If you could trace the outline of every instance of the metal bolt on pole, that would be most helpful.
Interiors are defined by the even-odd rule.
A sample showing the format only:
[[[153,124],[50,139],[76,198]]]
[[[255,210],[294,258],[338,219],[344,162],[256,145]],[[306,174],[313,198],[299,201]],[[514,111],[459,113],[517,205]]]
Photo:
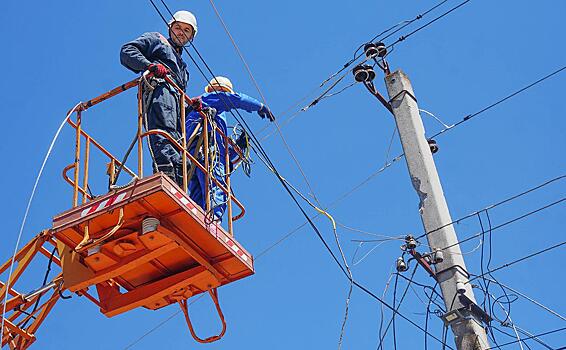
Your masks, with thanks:
[[[393,113],[399,132],[401,141],[409,171],[412,184],[419,197],[419,210],[425,231],[432,232],[427,235],[428,243],[432,250],[450,247],[443,251],[443,261],[436,264],[436,277],[441,288],[447,312],[444,318],[452,330],[458,350],[484,350],[490,348],[486,333],[478,316],[468,310],[461,299],[466,299],[476,304],[472,288],[468,281],[468,275],[456,234],[453,226],[448,224],[452,222],[429,144],[425,137],[425,132],[414,93],[409,78],[399,70],[386,76],[385,81]]]

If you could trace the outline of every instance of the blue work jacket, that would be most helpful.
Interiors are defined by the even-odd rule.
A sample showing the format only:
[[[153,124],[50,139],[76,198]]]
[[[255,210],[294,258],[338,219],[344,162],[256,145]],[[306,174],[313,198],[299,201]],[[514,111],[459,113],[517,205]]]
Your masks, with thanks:
[[[215,108],[217,112],[215,120],[219,128],[223,131],[225,135],[228,135],[227,126],[226,112],[236,109],[244,110],[248,112],[256,112],[260,110],[263,104],[257,100],[249,96],[242,93],[214,92],[210,93],[206,93],[200,96],[203,106]],[[186,133],[190,136],[193,132],[195,128],[202,119],[199,113],[195,111],[191,111],[186,120]],[[225,146],[219,134],[217,137],[219,150],[223,164],[224,162]]]
[[[171,40],[166,38],[161,34],[157,32],[149,32],[132,41],[127,43],[122,46],[120,54],[120,60],[123,65],[134,72],[139,73],[145,71],[151,63],[160,63],[169,68],[175,82],[185,91],[188,82],[189,76],[186,63],[182,60],[181,53],[181,48],[175,45]]]

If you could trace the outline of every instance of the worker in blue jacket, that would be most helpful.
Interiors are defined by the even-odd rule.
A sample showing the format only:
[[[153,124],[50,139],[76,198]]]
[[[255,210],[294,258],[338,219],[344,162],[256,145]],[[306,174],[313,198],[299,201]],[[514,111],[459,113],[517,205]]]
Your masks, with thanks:
[[[262,119],[266,118],[272,122],[276,120],[268,107],[255,99],[242,93],[235,93],[231,82],[228,78],[219,76],[212,79],[205,89],[206,93],[200,96],[203,108],[209,107],[215,110],[213,121],[224,134],[228,136],[227,127],[226,112],[236,109],[244,110],[248,112],[257,112]],[[209,142],[210,170],[216,179],[225,186],[226,156],[226,149],[224,140],[219,132],[210,133]],[[193,111],[188,114],[186,121],[186,132],[189,138],[187,151],[196,156],[203,165],[203,154],[196,149],[198,144],[197,140],[202,133],[202,116],[198,111]],[[198,167],[189,181],[188,191],[191,198],[204,209],[206,204],[205,189],[205,175]],[[210,179],[209,186],[209,191],[211,206],[216,220],[220,220],[226,208],[226,194]],[[229,149],[231,163],[239,156],[233,149]],[[228,164],[231,170],[233,164]],[[209,130],[214,126],[209,125]]]
[[[169,23],[169,38],[165,38],[162,34],[155,32],[145,33],[140,37],[122,46],[120,54],[120,60],[123,65],[137,74],[148,70],[153,73],[153,77],[145,82],[143,89],[143,99],[145,126],[147,130],[161,130],[167,133],[177,141],[181,141],[180,104],[181,94],[165,81],[164,77],[169,74],[175,83],[184,91],[187,85],[189,77],[186,64],[182,58],[183,46],[195,38],[197,31],[197,24],[195,16],[189,11],[177,11]],[[182,187],[181,154],[167,138],[161,135],[154,134],[149,136],[149,147],[153,162],[153,172],[163,172]]]

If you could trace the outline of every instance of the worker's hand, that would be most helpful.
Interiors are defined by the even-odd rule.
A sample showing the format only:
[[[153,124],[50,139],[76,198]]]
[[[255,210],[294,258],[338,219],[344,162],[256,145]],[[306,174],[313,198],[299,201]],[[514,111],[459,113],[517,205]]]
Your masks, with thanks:
[[[267,106],[263,105],[262,106],[258,111],[258,114],[262,119],[267,117],[271,122],[273,122],[275,121],[275,117],[274,116]]]
[[[200,111],[204,108],[202,101],[200,98],[195,98],[191,100],[191,104],[190,104],[193,110]]]
[[[161,78],[163,78],[168,74],[168,70],[163,64],[159,63],[153,63],[148,66],[148,70],[154,74],[154,76]]]

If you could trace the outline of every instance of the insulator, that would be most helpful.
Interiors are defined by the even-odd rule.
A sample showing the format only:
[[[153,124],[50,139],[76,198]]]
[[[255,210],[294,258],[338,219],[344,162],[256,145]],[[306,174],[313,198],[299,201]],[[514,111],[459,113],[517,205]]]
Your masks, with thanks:
[[[426,141],[428,142],[432,155],[438,152],[439,148],[435,140],[431,139],[430,139]]]
[[[376,44],[378,51],[378,57],[382,58],[383,57],[387,54],[387,49],[384,43],[380,42],[376,43]]]
[[[379,43],[368,43],[364,45],[364,52],[367,58],[372,59],[376,57],[380,57],[380,58],[385,56],[387,52],[386,46],[381,42],[377,42]]]
[[[405,237],[406,247],[407,249],[411,250],[416,248],[417,246],[417,242],[412,235],[408,235]]]
[[[375,57],[378,55],[379,51],[376,44],[374,43],[368,43],[364,45],[364,52],[367,58],[371,58],[370,59]]]
[[[464,283],[462,282],[457,282],[456,285],[456,289],[459,294],[464,294],[466,292],[466,288]]]
[[[353,70],[354,77],[357,82],[369,82],[373,80],[376,76],[375,71],[374,71],[372,66],[368,65],[357,65]]]
[[[440,263],[444,261],[443,252],[440,250],[438,250],[433,253],[434,263]]]
[[[358,64],[353,70],[354,77],[357,82],[363,82],[367,80],[368,78],[368,73],[364,67],[365,66],[359,65]]]
[[[375,70],[374,72],[373,67],[369,66],[367,66],[368,78],[368,82],[373,81],[375,79],[376,75]]]
[[[408,267],[406,263],[402,257],[398,257],[396,263],[396,270],[399,272],[404,272],[408,270]]]

